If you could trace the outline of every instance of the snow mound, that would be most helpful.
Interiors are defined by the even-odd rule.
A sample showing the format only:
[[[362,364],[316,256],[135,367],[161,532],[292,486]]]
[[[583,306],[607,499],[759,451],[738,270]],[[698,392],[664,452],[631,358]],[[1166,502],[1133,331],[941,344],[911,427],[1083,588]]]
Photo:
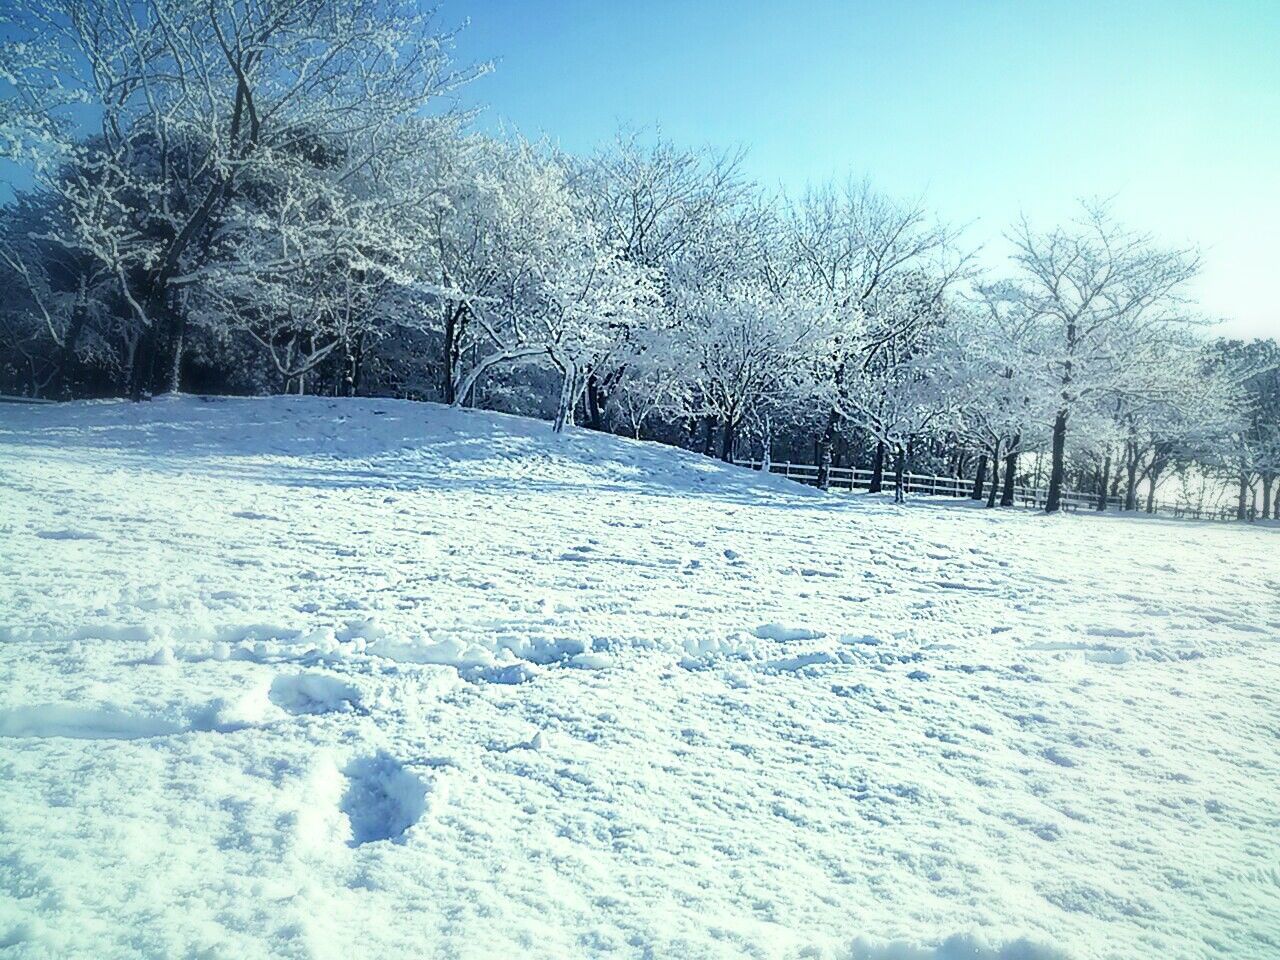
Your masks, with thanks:
[[[822,637],[824,633],[807,627],[790,625],[774,622],[758,625],[753,632],[757,638],[782,642],[801,640],[810,640]]]
[[[361,694],[357,688],[335,676],[316,672],[304,672],[299,674],[278,676],[272,682],[269,695],[271,702],[290,713],[301,714],[315,714],[331,712],[349,712],[360,704]]]

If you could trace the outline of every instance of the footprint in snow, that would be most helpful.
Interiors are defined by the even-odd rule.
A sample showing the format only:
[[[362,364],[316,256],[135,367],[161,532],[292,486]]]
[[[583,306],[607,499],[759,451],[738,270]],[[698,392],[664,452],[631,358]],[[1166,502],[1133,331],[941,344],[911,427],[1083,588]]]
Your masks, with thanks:
[[[276,519],[275,517],[253,511],[244,510],[246,511],[234,511],[231,515],[236,518],[252,520],[272,520]]]
[[[354,759],[342,771],[347,784],[339,807],[350,823],[351,833],[350,846],[357,847],[370,843],[385,841],[404,843],[408,831],[447,799],[446,782],[436,777],[425,780],[388,753],[380,750],[375,754]]]
[[[1068,768],[1078,766],[1077,761],[1064,753],[1056,747],[1049,747],[1042,751],[1042,757],[1059,766]]]

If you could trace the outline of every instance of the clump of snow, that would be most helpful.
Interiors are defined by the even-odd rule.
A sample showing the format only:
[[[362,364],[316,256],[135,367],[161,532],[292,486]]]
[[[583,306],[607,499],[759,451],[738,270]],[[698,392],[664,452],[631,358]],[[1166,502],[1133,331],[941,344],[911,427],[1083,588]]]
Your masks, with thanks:
[[[171,646],[165,645],[157,649],[148,660],[149,664],[160,666],[170,666],[176,663],[176,658],[173,650]]]
[[[754,635],[758,638],[782,642],[800,640],[811,640],[824,636],[823,632],[802,626],[789,625],[775,622],[760,624],[754,630]]]
[[[582,652],[573,655],[567,660],[567,664],[572,667],[595,670],[604,669],[612,665],[614,660],[609,654],[602,652]]]
[[[270,701],[290,713],[302,713],[350,712],[360,703],[361,695],[356,687],[334,675],[311,671],[275,677],[270,686]]]
[[[692,668],[705,666],[710,661],[723,658],[732,659],[742,659],[755,658],[760,652],[761,644],[756,636],[742,631],[736,631],[728,635],[720,636],[710,634],[687,637],[683,642],[684,656],[681,661],[682,665]]]

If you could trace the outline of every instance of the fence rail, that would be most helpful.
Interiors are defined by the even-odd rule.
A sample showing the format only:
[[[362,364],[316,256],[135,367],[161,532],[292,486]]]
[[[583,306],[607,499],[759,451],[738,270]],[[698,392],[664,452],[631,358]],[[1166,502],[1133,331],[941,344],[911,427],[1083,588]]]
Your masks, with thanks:
[[[906,473],[904,477],[905,492],[955,498],[969,497],[973,488],[973,479]],[[1237,519],[1235,507],[1209,508],[1155,501],[1152,513],[1182,518],[1227,521]],[[834,489],[865,490],[871,487],[873,470],[832,466],[829,471],[830,486]],[[768,471],[802,483],[817,485],[818,465],[784,462],[770,462]],[[1030,508],[1042,508],[1047,500],[1047,488],[1015,484],[1013,491],[1015,504]],[[1067,511],[1096,510],[1099,498],[1094,494],[1063,490],[1061,496],[1062,509]],[[1123,510],[1125,498],[1107,496],[1106,510]],[[761,460],[735,459],[735,464],[759,470],[765,466]],[[886,489],[892,488],[893,476],[887,472],[882,478]],[[1256,519],[1256,512],[1251,506],[1248,519]],[[984,486],[984,492],[989,492],[989,486]]]
[[[45,404],[54,403],[51,400],[13,395],[0,394],[0,403],[33,404]]]

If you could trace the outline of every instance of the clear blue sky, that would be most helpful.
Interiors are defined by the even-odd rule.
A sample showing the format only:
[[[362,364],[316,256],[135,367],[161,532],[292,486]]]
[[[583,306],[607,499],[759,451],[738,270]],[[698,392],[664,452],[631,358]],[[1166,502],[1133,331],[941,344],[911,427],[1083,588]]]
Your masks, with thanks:
[[[1124,220],[1171,243],[1200,244],[1207,264],[1198,292],[1208,313],[1228,318],[1224,334],[1280,335],[1280,0],[1137,0],[1042,2],[1003,0],[881,0],[877,2],[617,2],[574,0],[443,0],[443,21],[471,20],[458,49],[463,58],[495,60],[496,70],[466,91],[467,101],[486,105],[485,127],[504,121],[531,135],[548,134],[568,149],[583,150],[608,139],[619,124],[654,125],[678,143],[748,147],[747,173],[768,184],[795,190],[831,176],[867,176],[887,191],[923,199],[947,221],[969,224],[967,238],[985,247],[984,262],[998,266],[1004,254],[1001,232],[1021,210],[1043,225],[1068,216],[1079,197],[1112,196]]]

